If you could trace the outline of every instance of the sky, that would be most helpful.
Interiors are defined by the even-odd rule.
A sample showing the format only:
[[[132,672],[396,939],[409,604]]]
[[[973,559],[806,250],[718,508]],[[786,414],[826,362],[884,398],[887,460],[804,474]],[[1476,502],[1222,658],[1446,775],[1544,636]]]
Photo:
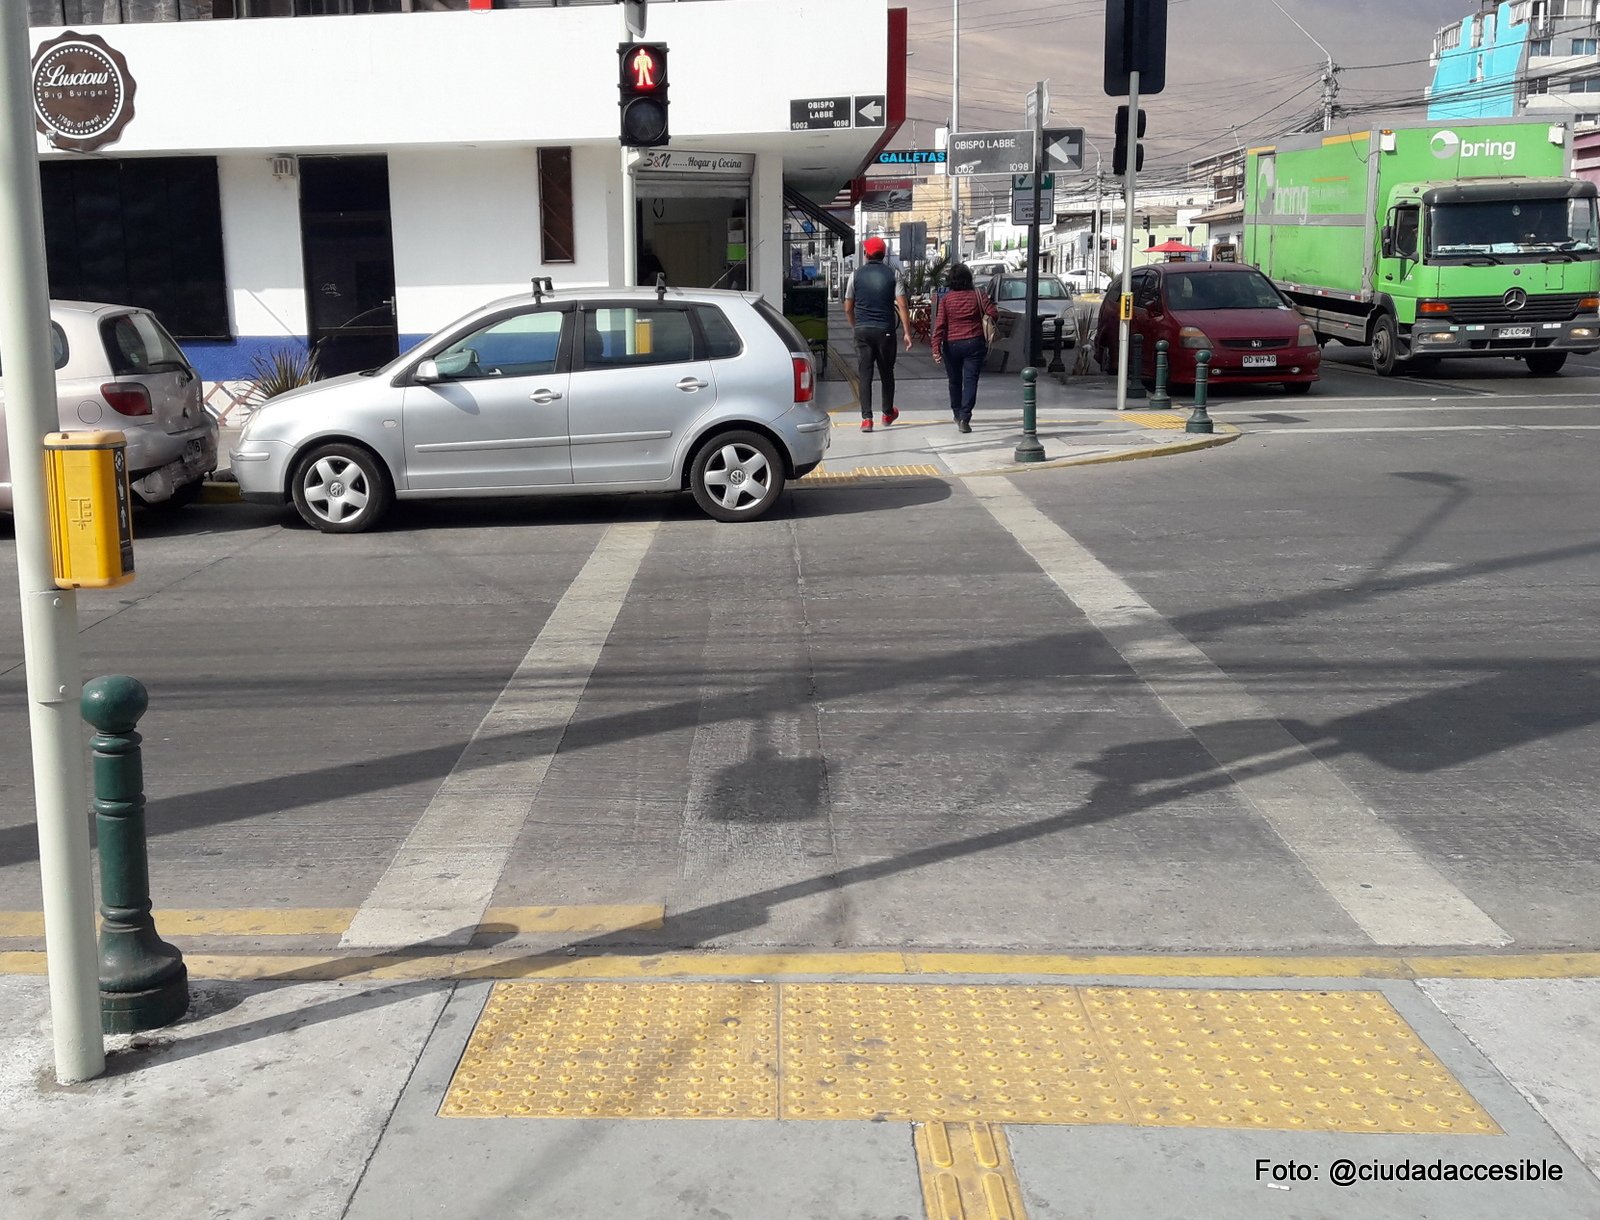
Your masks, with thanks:
[[[1385,110],[1335,122],[1361,131],[1381,114],[1398,121],[1426,119],[1426,108],[1393,109],[1394,99],[1418,99],[1433,76],[1428,60],[1436,30],[1477,11],[1478,0],[1277,0],[1308,33],[1303,33],[1268,0],[1170,0],[1166,89],[1141,102],[1147,116],[1145,175],[1178,179],[1185,163],[1235,147],[1235,137],[1247,147],[1282,133],[1321,110],[1322,43],[1338,68],[1338,104],[1387,106]],[[933,147],[934,129],[946,124],[951,108],[953,7],[960,9],[960,130],[1020,130],[1026,94],[1040,78],[1049,82],[1051,126],[1081,126],[1102,151],[1105,173],[1110,173],[1115,108],[1124,100],[1103,92],[1105,0],[892,0],[908,9],[908,122],[892,144],[901,147]],[[1093,172],[1093,149],[1088,149],[1085,168]]]

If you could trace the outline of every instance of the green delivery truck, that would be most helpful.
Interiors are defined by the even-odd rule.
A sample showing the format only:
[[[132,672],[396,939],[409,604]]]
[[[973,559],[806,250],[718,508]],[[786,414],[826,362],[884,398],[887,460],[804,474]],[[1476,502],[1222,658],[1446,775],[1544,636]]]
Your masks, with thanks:
[[[1243,259],[1259,267],[1291,298],[1321,339],[1370,346],[1375,370],[1386,377],[1444,357],[1509,357],[1524,360],[1536,376],[1558,373],[1569,353],[1600,349],[1600,244],[1594,183],[1571,179],[1571,134],[1565,125],[1514,121],[1476,121],[1349,133],[1297,136],[1247,152]]]

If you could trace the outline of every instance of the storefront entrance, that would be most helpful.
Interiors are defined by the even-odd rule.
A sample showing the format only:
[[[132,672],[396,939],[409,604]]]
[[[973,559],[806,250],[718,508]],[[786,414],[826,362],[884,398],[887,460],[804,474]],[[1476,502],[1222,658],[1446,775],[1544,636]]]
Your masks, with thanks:
[[[750,283],[750,178],[755,158],[747,154],[695,153],[663,150],[654,155],[655,164],[640,169],[636,182],[638,259],[636,265],[637,283],[653,284],[656,271],[664,271],[671,286],[745,289]]]

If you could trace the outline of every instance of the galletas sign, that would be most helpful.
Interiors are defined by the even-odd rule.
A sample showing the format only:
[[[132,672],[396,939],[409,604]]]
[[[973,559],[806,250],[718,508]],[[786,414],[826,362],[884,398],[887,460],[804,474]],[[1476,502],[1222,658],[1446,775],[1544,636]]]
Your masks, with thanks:
[[[124,57],[97,35],[67,32],[40,46],[32,61],[31,88],[37,130],[56,148],[89,152],[117,140],[134,113],[135,84]]]

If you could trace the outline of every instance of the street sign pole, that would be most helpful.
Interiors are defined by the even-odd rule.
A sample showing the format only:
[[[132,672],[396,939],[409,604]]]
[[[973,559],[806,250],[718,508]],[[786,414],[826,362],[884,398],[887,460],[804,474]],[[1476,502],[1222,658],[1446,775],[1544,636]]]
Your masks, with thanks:
[[[1043,97],[1045,86],[1043,81],[1036,83],[1032,99],[1032,210],[1029,228],[1029,257],[1026,287],[1026,335],[1024,348],[1027,365],[1037,367],[1042,361],[1042,353],[1038,348],[1036,320],[1038,305],[1039,245],[1041,228],[1040,223],[1040,208],[1044,168],[1043,135],[1044,109]]]
[[[31,82],[28,6],[4,3],[0,18],[0,193],[0,351],[4,352],[6,392],[4,411],[13,486],[13,513],[19,581],[55,1069],[62,1084],[89,1080],[104,1071],[84,757],[79,716],[81,677],[75,592],[55,587],[43,439],[59,427]]]
[[[1121,280],[1122,307],[1119,311],[1119,350],[1117,388],[1117,410],[1127,409],[1131,312],[1128,302],[1131,285],[1131,271],[1134,227],[1133,220],[1137,170],[1137,143],[1129,151],[1125,170],[1124,191],[1124,218],[1122,248],[1123,260]],[[1139,72],[1135,70],[1129,73],[1129,106],[1130,126],[1136,133],[1139,110]]]

